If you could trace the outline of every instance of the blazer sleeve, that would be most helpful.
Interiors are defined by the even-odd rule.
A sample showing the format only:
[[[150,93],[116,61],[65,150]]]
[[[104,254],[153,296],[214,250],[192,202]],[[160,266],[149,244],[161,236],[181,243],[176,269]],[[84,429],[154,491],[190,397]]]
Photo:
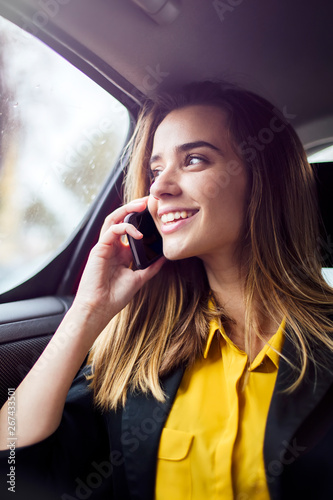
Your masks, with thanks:
[[[14,498],[18,500],[68,500],[88,498],[92,500],[112,499],[112,467],[110,460],[109,440],[103,415],[94,408],[92,394],[88,387],[86,375],[89,371],[89,367],[85,367],[79,374],[74,381],[67,397],[62,419],[59,427],[50,437],[34,445],[17,448],[9,441],[8,450],[0,452],[0,499]]]

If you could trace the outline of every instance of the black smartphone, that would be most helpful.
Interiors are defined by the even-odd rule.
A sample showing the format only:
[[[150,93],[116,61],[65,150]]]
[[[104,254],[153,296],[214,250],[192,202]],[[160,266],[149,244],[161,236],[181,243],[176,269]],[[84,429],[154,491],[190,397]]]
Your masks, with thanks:
[[[143,238],[138,241],[129,235],[127,235],[135,264],[138,269],[145,269],[163,255],[162,239],[158,231],[151,215],[147,208],[142,212],[137,212],[129,214],[125,217],[124,221],[132,224],[143,234]]]

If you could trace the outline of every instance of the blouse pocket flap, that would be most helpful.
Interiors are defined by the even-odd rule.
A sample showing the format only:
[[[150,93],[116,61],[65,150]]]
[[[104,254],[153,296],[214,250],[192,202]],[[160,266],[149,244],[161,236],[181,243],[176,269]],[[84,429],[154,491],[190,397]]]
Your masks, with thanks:
[[[166,460],[178,461],[182,460],[186,457],[189,452],[193,439],[193,435],[187,432],[166,428],[164,428],[162,432],[159,447],[158,454],[158,458]]]

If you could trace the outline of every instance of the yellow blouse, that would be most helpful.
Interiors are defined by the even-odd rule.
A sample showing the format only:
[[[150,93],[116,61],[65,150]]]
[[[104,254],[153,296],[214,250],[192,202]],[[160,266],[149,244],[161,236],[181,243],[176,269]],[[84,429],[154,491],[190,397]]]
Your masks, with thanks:
[[[263,348],[248,368],[248,356],[230,340],[215,319],[211,324],[204,357],[198,360],[193,367],[185,372],[174,403],[162,433],[158,453],[158,457],[155,496],[155,500],[268,500],[269,496],[264,470],[263,447],[265,427],[270,403],[276,379],[279,362],[279,356],[275,351],[281,352],[284,338],[285,321],[282,322],[277,332]]]

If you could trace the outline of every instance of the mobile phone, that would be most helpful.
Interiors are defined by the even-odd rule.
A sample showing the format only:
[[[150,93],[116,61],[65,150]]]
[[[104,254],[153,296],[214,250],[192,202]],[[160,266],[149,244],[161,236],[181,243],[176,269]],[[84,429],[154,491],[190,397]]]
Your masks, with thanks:
[[[129,214],[125,217],[124,221],[133,224],[143,235],[143,239],[137,240],[129,235],[127,235],[135,264],[138,269],[145,269],[163,255],[163,248],[161,235],[159,233],[152,217],[147,208],[142,212],[137,212]]]

